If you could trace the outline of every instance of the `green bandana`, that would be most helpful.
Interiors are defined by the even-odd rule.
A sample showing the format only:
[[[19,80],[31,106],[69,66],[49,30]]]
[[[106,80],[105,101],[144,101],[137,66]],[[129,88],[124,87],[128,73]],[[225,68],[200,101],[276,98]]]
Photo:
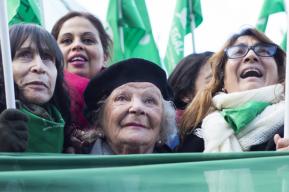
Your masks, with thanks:
[[[65,123],[60,113],[55,106],[50,106],[48,110],[49,114],[54,120],[44,118],[37,115],[36,115],[26,108],[22,107],[20,110],[26,114],[29,118],[28,126],[29,128],[29,132],[28,147],[26,151],[27,152],[34,152],[57,153],[61,153],[63,149],[64,137],[64,125]]]
[[[243,106],[231,109],[223,109],[221,113],[228,124],[229,124],[236,134],[240,133],[241,130],[245,127],[258,115],[268,106],[272,103],[267,102],[263,102],[251,101],[244,105]]]

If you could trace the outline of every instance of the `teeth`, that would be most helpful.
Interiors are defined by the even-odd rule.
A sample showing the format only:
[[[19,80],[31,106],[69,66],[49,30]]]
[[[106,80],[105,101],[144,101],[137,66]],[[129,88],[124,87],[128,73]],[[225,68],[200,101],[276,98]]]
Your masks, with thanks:
[[[250,71],[254,71],[259,74],[260,74],[260,71],[256,69],[248,69],[246,70],[242,73],[246,73]]]
[[[73,61],[85,61],[85,59],[81,57],[77,56],[78,57],[74,57],[70,60]]]

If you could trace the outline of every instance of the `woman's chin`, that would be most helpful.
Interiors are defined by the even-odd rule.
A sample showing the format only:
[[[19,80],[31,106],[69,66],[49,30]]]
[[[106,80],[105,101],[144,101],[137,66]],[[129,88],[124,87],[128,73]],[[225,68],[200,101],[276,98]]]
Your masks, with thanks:
[[[82,77],[84,77],[88,78],[89,76],[88,72],[83,68],[75,68],[69,67],[71,68],[67,68],[67,72],[68,71],[71,73],[78,75]]]
[[[240,85],[238,89],[236,86],[235,90],[232,91],[228,90],[226,91],[230,92],[228,93],[233,92],[245,91],[249,90],[261,88],[267,86],[269,86],[264,83],[265,82],[260,83],[262,82],[247,82],[246,84],[242,84],[241,87]]]
[[[148,140],[143,137],[139,135],[134,135],[136,136],[131,136],[123,139],[122,142],[128,144],[132,145],[132,146],[147,145],[150,143]]]
[[[149,141],[135,137],[136,138],[128,138],[124,140],[122,140],[121,144],[118,144],[117,146],[118,150],[117,150],[119,154],[137,154],[152,153],[156,142]]]
[[[26,96],[24,100],[29,103],[33,104],[42,105],[48,103],[51,98],[51,97],[46,96],[48,95],[34,95],[32,96]]]
[[[156,142],[153,138],[152,136],[147,136],[140,134],[131,134],[124,137],[120,138],[118,143],[121,145],[125,145],[133,147],[137,147],[148,146],[154,145]]]

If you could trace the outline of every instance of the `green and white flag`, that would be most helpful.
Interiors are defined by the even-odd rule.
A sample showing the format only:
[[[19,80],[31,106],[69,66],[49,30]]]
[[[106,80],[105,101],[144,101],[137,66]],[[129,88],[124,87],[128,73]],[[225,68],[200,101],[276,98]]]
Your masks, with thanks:
[[[26,22],[27,23],[35,23],[41,25],[42,23],[40,4],[40,1],[38,0],[10,0],[8,1],[7,1],[9,25],[12,25],[16,23]]]
[[[287,50],[287,33],[285,33],[285,34],[282,41],[280,45],[284,50]]]
[[[256,28],[261,31],[265,32],[267,25],[268,20],[270,15],[276,13],[281,12],[285,12],[284,0],[265,0],[259,16],[258,21]]]
[[[168,73],[171,73],[174,68],[179,61],[184,57],[184,41],[185,35],[191,32],[192,28],[192,19],[190,18],[194,18],[194,26],[197,27],[200,25],[203,19],[202,17],[201,4],[200,0],[178,0],[176,6],[172,24],[170,32],[168,44],[164,60],[167,70]],[[192,9],[189,8],[192,7]]]
[[[263,32],[265,32],[267,27],[267,25],[270,15],[280,12],[285,12],[285,9],[284,0],[265,0],[260,13],[256,27],[259,30]],[[282,41],[280,45],[284,50],[286,50],[287,34],[286,32],[285,34]]]
[[[113,54],[112,61],[113,63],[121,60],[134,57],[143,58],[154,62],[160,65],[160,59],[158,49],[156,45],[153,37],[149,18],[146,7],[145,0],[110,0],[108,8],[107,20],[112,30],[114,46],[113,47]]]

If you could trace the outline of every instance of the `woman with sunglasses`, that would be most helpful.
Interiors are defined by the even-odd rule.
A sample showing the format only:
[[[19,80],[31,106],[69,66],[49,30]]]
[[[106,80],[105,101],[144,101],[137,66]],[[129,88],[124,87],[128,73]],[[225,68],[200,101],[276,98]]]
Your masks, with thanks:
[[[197,94],[195,98],[189,105],[184,113],[180,128],[181,138],[181,144],[178,151],[213,152],[232,152],[251,151],[274,150],[283,150],[288,149],[289,144],[288,139],[281,138],[283,134],[284,114],[284,91],[285,69],[285,54],[283,50],[262,33],[253,28],[243,29],[240,33],[234,35],[227,41],[222,49],[211,57],[213,78],[205,89]]]

